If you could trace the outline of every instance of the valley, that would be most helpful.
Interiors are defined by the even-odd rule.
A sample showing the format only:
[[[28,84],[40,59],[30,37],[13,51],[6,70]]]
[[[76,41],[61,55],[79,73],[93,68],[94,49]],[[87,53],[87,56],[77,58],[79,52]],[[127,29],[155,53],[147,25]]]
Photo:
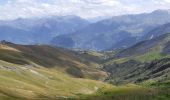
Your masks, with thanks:
[[[23,12],[19,14],[14,12],[14,18],[10,19],[2,19],[3,16],[0,15],[0,100],[170,100],[170,9],[158,9],[156,8],[145,11],[138,12],[137,8],[123,11],[117,11],[122,14],[117,14],[110,11],[111,4],[107,5],[106,0],[92,1],[88,0],[70,0],[70,5],[63,0],[54,3],[55,0],[31,0],[11,0],[5,3],[8,5],[18,2],[14,6],[22,5]],[[33,9],[33,7],[26,9],[24,2],[28,2],[31,7],[33,1],[37,3],[38,8]],[[116,5],[122,4],[123,0],[107,0],[110,3],[115,3],[114,7],[119,9]],[[74,6],[78,1],[78,4],[90,3],[87,7],[81,6]],[[100,2],[102,5],[101,10],[110,9],[110,10],[106,12],[105,11],[99,12],[100,6]],[[85,9],[88,9],[88,14],[83,14]],[[0,0],[0,13],[2,10],[2,5]],[[71,9],[75,9],[67,14],[64,14]],[[164,7],[165,0],[160,4]],[[56,11],[62,13],[61,15],[52,11]],[[42,14],[42,16],[37,16],[38,12]],[[123,9],[129,9],[129,7],[123,7]],[[97,10],[90,10],[97,7]],[[74,15],[73,12],[80,12]],[[55,8],[61,6],[62,9]],[[25,15],[24,14],[25,10],[28,10]],[[105,16],[100,16],[103,12]],[[10,17],[10,13],[9,16],[5,15],[6,18]],[[33,16],[28,16],[29,14],[33,14]],[[42,6],[38,6],[40,2]],[[9,11],[5,10],[5,14]],[[133,11],[137,11],[136,13],[132,13]],[[134,4],[141,4],[137,2]],[[148,1],[153,2],[154,0]],[[83,11],[79,9],[84,9]]]
[[[4,100],[21,100],[45,99],[48,100],[70,98],[74,98],[79,94],[89,94],[95,92],[99,88],[112,87],[112,86],[102,82],[96,81],[94,80],[103,80],[108,75],[103,71],[101,71],[95,68],[89,67],[92,62],[88,61],[87,65],[83,63],[70,51],[58,48],[54,48],[49,46],[39,46],[33,45],[28,46],[18,45],[11,43],[3,41],[0,46],[0,81],[0,99]]]
[[[5,41],[1,41],[0,46],[0,99],[5,100],[61,100],[95,100],[93,99],[102,100],[124,100],[126,97],[126,100],[141,100],[145,99],[152,100],[168,100],[170,97],[170,88],[169,90],[170,82],[170,63],[168,49],[164,53],[164,48],[168,48],[169,38],[168,39],[169,33],[158,37],[162,39],[154,39],[143,42],[129,48],[123,50],[108,52],[101,52],[81,50],[71,50],[44,45],[20,45]],[[161,44],[162,47],[158,49],[157,44],[153,45],[144,52],[138,52],[137,46],[139,49],[141,45],[143,48],[145,44],[153,43],[153,41],[158,41],[155,43]],[[153,57],[150,49],[154,50],[156,52],[152,54],[161,55]],[[136,50],[134,54],[129,52]],[[128,54],[132,56],[126,55]]]

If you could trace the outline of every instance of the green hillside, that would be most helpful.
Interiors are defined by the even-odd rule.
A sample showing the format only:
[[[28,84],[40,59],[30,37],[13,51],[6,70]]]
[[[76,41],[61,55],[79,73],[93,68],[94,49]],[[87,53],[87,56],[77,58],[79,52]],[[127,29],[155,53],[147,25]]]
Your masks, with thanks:
[[[96,68],[90,67],[91,62],[83,58],[82,59],[89,63],[85,64],[80,60],[78,56],[71,51],[66,50],[52,47],[48,46],[41,46],[29,45],[31,46],[18,45],[6,42],[2,42],[0,45],[0,100],[29,100],[37,99],[40,100],[51,100],[69,98],[76,97],[80,94],[90,94],[97,91],[99,88],[112,87],[112,86],[105,83],[98,81],[94,80],[104,80],[107,75],[106,73]]]
[[[17,100],[22,99],[24,100],[29,99],[27,100],[37,99],[41,100],[42,99],[50,100],[52,99],[67,98],[76,97],[78,93],[79,94],[88,94],[97,91],[95,88],[101,88],[110,86],[104,83],[91,80],[87,79],[74,78],[55,69],[51,69],[45,68],[41,66],[34,66],[34,67],[30,65],[18,65],[9,63],[2,61],[0,61],[1,64],[0,69],[0,100],[8,99],[12,100],[16,99]]]
[[[169,100],[170,96],[169,91],[170,93],[170,89],[166,88],[150,88],[150,86],[148,87],[144,86],[140,86],[131,84],[130,84],[123,86],[119,86],[109,89],[105,89],[101,90],[96,93],[95,94],[82,96],[80,100]]]
[[[35,66],[37,65],[53,69],[57,69],[72,76],[80,78],[86,78],[95,79],[95,80],[99,79],[103,80],[108,75],[103,71],[101,71],[96,68],[92,67],[94,65],[99,66],[96,62],[89,60],[85,58],[80,57],[80,55],[76,55],[73,51],[65,50],[66,49],[56,48],[52,47],[43,45],[30,45],[26,46],[22,45],[18,45],[7,42],[1,43],[0,52],[0,60],[1,60],[15,64],[26,65],[24,64]]]
[[[170,80],[170,52],[169,54],[170,49],[168,48],[170,48],[169,43],[170,45],[170,34],[168,33],[169,34],[165,34],[159,37],[153,38],[153,39],[141,42],[129,48],[121,50],[114,52],[110,52],[112,56],[107,58],[104,62],[104,69],[105,71],[110,73],[109,78],[106,80],[114,84],[119,84],[136,83],[140,83],[144,81],[151,80],[158,82],[156,81],[163,81]]]
[[[100,100],[168,100],[170,97],[170,90],[169,85],[170,75],[169,71],[170,59],[168,58],[168,54],[161,56],[156,60],[151,59],[146,62],[141,60],[143,55],[144,58],[147,53],[139,55],[133,57],[114,58],[112,57],[122,51],[103,52],[89,51],[73,51],[60,48],[57,48],[45,45],[19,45],[3,41],[0,44],[0,100],[95,100],[93,99]]]

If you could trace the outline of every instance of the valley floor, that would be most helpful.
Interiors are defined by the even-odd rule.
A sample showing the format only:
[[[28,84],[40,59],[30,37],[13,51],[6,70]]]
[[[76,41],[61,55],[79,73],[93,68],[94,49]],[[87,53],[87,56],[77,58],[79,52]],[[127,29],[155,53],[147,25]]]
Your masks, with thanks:
[[[170,92],[169,69],[170,59],[156,60],[147,66],[143,66],[143,63],[139,63],[135,61],[131,60],[118,65],[113,62],[112,64],[112,59],[104,64],[108,66],[103,66],[99,58],[104,55],[93,52],[77,53],[72,51],[55,48],[47,46],[28,46],[18,45],[10,43],[7,43],[0,46],[0,100],[170,100]],[[120,74],[117,74],[120,82],[123,80],[127,79],[127,83],[121,86],[113,85],[115,80],[114,77],[109,77],[108,78],[109,74],[115,76],[115,71],[111,72],[112,68],[116,68]],[[135,83],[136,80],[141,78],[144,80],[141,82]],[[123,77],[128,75],[129,76],[139,76],[135,78],[129,77]],[[146,79],[145,76],[150,75],[150,77]],[[136,68],[141,69],[136,71]],[[131,66],[135,64],[137,66]],[[141,67],[138,65],[142,65]],[[133,81],[129,82],[128,81]]]

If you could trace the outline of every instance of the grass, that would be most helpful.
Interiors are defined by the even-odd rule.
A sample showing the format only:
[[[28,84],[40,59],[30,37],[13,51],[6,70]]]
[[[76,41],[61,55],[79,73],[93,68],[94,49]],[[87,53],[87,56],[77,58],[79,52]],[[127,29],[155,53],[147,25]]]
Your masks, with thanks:
[[[140,84],[143,86],[150,87],[156,87],[157,89],[157,87],[165,89],[163,88],[170,88],[170,80],[164,81],[158,81],[148,80],[150,81],[146,81]]]
[[[105,77],[105,73],[95,68],[90,67],[86,64],[82,63],[78,56],[74,55],[72,52],[65,50],[48,46],[28,46],[11,44],[7,44],[0,47],[0,100],[23,100],[36,100],[34,99],[43,100],[52,100],[68,98],[77,97],[77,94],[90,94],[96,92],[95,87],[100,88],[110,86],[108,84],[98,81],[87,79],[82,79],[85,78],[93,78],[97,79],[103,77]],[[82,77],[84,78],[73,78],[75,77]]]
[[[166,58],[170,57],[170,55],[164,55],[157,52],[150,52],[146,53],[146,54],[135,57],[136,60],[143,62],[147,62],[152,61],[158,59]]]
[[[37,99],[41,100],[42,98],[46,100],[53,100],[61,98],[69,98],[76,97],[78,93],[79,94],[88,94],[92,93],[96,91],[95,88],[96,87],[100,88],[109,86],[110,85],[101,82],[87,79],[74,78],[64,73],[58,71],[54,69],[50,69],[44,68],[39,66],[38,68],[32,68],[26,69],[19,65],[15,65],[11,67],[8,68],[14,69],[16,70],[4,69],[0,69],[0,100],[14,100],[14,99],[18,100],[22,99],[26,100],[30,100]],[[4,62],[5,65],[2,66],[10,66],[9,64]]]
[[[141,86],[137,85],[130,84],[123,86],[114,86],[100,81],[90,80],[91,79],[101,79],[105,73],[99,70],[87,65],[96,65],[95,61],[87,64],[86,61],[82,62],[79,57],[75,56],[69,51],[64,51],[50,47],[46,46],[37,46],[39,47],[31,46],[21,46],[13,45],[12,47],[0,48],[0,100],[70,100],[114,100],[169,100],[170,96],[169,81],[165,82],[148,82]],[[93,60],[102,56],[100,53],[92,52],[87,55],[83,55],[87,58],[91,58]],[[150,54],[139,57],[139,60],[148,60],[154,56],[158,59],[160,55]],[[121,63],[127,60],[129,60],[127,58],[115,60],[117,63]],[[83,78],[75,78],[72,76],[80,76]],[[90,79],[84,79],[88,77]]]
[[[0,59],[5,61],[17,64],[28,64],[28,62],[23,58],[25,57],[23,57],[21,52],[13,51],[4,49],[0,49]]]
[[[105,61],[105,65],[109,65],[110,63],[110,65],[114,63],[120,64],[132,59],[142,62],[150,62],[154,60],[157,60],[165,58],[169,58],[170,56],[170,55],[166,55],[156,52],[149,52],[142,55],[136,56],[127,57],[118,59],[112,59],[106,62]]]
[[[128,86],[128,85],[126,86],[120,86],[105,90],[106,89],[101,90],[94,94],[90,95],[85,95],[81,96],[78,100],[169,100],[170,96],[170,89],[164,89],[144,87],[132,85]]]
[[[28,46],[12,44],[8,44],[0,47],[0,60],[1,60],[15,64],[25,65],[25,64],[29,65],[30,64],[34,64],[42,66],[48,68],[53,68],[57,69],[61,71],[61,70],[67,74],[71,75],[78,78],[84,76],[83,78],[91,78],[96,79],[103,78],[107,77],[107,74],[103,72],[105,71],[98,70],[98,66],[100,65],[95,62],[84,58],[82,62],[80,55],[76,55],[72,52],[68,50],[57,48],[52,47],[43,45],[39,46],[32,45]],[[72,70],[77,71],[78,74],[75,74],[71,72]],[[99,55],[101,54],[95,53],[92,55],[101,56]],[[92,58],[92,56],[90,56],[88,57]],[[96,66],[94,67],[91,66]],[[86,77],[87,76],[89,77]]]

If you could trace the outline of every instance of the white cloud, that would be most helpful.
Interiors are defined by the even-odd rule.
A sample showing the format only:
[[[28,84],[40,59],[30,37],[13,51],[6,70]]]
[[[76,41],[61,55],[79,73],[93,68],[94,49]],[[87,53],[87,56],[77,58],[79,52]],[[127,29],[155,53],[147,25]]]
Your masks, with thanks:
[[[29,17],[38,17],[50,15],[77,15],[85,18],[89,18],[101,16],[111,16],[130,13],[134,13],[149,12],[158,9],[170,9],[170,0],[7,0],[9,1],[5,3],[7,4],[0,5],[0,19],[14,19],[20,17],[26,18]]]

